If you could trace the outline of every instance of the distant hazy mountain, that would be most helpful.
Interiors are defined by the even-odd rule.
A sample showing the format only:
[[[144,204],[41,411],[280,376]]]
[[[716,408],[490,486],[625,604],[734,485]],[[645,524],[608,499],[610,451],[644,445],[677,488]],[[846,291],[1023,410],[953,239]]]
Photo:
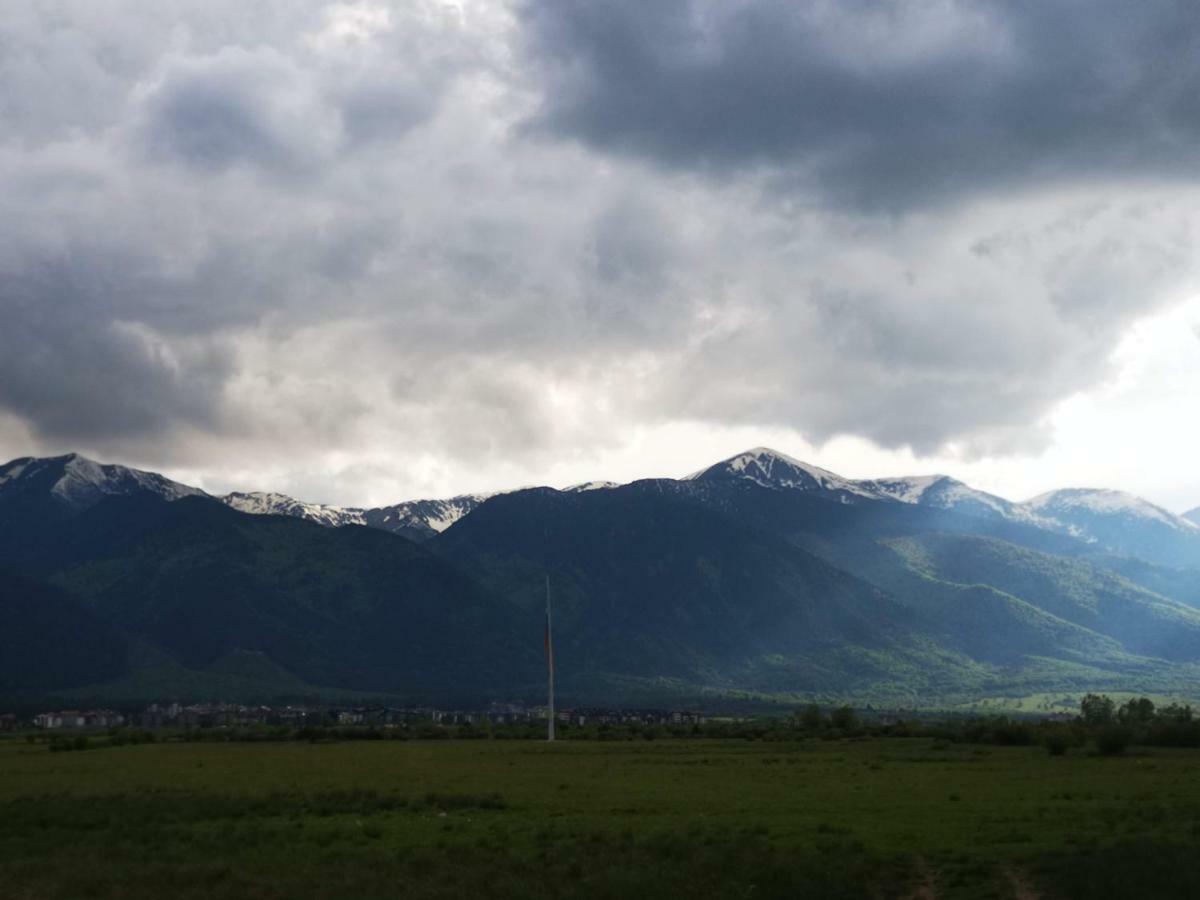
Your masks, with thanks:
[[[1200,566],[1200,525],[1185,517],[1176,515],[1143,499],[1120,491],[1093,489],[1063,489],[1047,493],[1026,502],[1023,507],[1042,517],[1061,523],[1086,540],[1112,553],[1142,558],[1153,562],[1177,566]]]
[[[1007,519],[1053,530],[1054,524],[1017,504],[992,494],[972,488],[961,481],[942,475],[905,478],[888,478],[864,482],[884,498],[934,508],[949,510],[975,516]]]
[[[1184,514],[1184,518],[1185,518],[1195,524],[1200,525],[1200,507],[1189,511]]]

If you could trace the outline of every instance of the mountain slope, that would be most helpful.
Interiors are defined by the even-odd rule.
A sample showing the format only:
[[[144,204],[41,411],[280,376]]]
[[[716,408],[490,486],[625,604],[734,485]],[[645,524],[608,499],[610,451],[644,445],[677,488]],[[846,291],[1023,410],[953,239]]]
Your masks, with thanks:
[[[130,644],[119,631],[102,622],[75,598],[54,587],[0,568],[0,693],[28,690],[38,691],[116,677],[126,669]]]
[[[516,687],[538,679],[537,617],[525,619],[441,560],[400,537],[369,528],[325,528],[296,519],[241,514],[208,498],[187,498],[169,504],[153,496],[109,497],[60,527],[51,550],[41,555],[55,585],[79,598],[98,621],[161,650],[188,669],[201,670],[238,651],[261,652],[272,664],[311,685],[381,691],[417,698],[477,698],[494,684]]]
[[[1162,645],[1123,644],[1124,636],[1105,629],[1095,630],[1091,621],[1066,615],[1042,590],[1014,591],[1014,577],[978,554],[968,558],[978,577],[950,577],[913,563],[896,550],[926,541],[972,546],[971,540],[995,549],[1020,565],[1041,566],[1054,573],[1060,584],[1072,583],[1085,567],[1098,583],[1101,569],[1070,558],[1089,554],[1087,546],[1072,538],[1003,519],[982,519],[943,509],[902,504],[831,502],[813,494],[768,489],[752,482],[731,483],[696,493],[676,482],[655,482],[653,488],[717,509],[753,528],[773,533],[880,588],[923,618],[925,633],[947,649],[966,654],[979,663],[1020,669],[1036,656],[1123,672],[1145,665],[1132,657],[1162,649]],[[1120,581],[1123,594],[1135,594],[1151,605],[1167,604],[1187,620],[1190,610],[1107,573],[1108,581]],[[1145,627],[1156,629],[1149,607],[1140,610]],[[1200,634],[1185,636],[1200,651]],[[1191,659],[1185,654],[1171,653],[1169,659]]]
[[[550,575],[555,600],[556,656],[565,684],[575,690],[622,676],[646,680],[669,679],[697,688],[802,691],[879,688],[901,668],[924,690],[972,676],[970,662],[936,648],[920,634],[918,620],[886,594],[785,541],[660,491],[653,482],[582,494],[566,494],[542,488],[495,497],[430,544],[437,552],[472,569],[519,607],[537,610],[542,602],[543,575]]]
[[[1048,614],[1116,642],[1130,654],[1179,662],[1200,662],[1200,611],[1146,590],[1119,575],[1082,560],[1071,560],[1035,552],[993,539],[967,535],[930,534],[887,542],[912,571],[958,586],[985,585],[1019,599]]]

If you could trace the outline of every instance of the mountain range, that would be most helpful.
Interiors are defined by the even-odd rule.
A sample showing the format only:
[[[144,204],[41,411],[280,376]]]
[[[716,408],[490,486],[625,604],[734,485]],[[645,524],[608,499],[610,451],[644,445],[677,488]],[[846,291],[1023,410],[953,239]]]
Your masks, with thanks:
[[[1187,695],[1200,669],[1200,510],[1181,516],[1117,491],[1065,489],[1018,504],[943,476],[854,480],[758,447],[685,477],[413,501],[369,510],[318,505],[271,493],[210,494],[151,473],[70,456],[14,459],[0,470],[0,698],[68,697],[127,702],[174,697],[241,699],[326,696],[369,696],[461,704],[541,696],[540,617],[547,577],[553,591],[560,681],[565,702],[706,702],[736,697],[788,703],[806,697],[922,706],[1043,693],[1128,689]]]

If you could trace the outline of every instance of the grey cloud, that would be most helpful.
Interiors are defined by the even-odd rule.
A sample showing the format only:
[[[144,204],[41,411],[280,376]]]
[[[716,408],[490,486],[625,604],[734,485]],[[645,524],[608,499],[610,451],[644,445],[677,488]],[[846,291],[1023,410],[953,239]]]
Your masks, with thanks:
[[[320,472],[339,470],[339,489],[392,470],[391,491],[459,488],[450,475],[499,471],[501,458],[538,464],[595,453],[634,431],[680,420],[794,428],[815,442],[848,432],[888,446],[1005,454],[1045,444],[1040,418],[1058,401],[1108,375],[1110,352],[1133,322],[1196,287],[1197,192],[1186,183],[1164,190],[1148,182],[1172,171],[1164,147],[1189,133],[1165,85],[1190,85],[1188,64],[1155,71],[1131,50],[1146,47],[1176,7],[1152,2],[1126,33],[1116,33],[1107,4],[1053,55],[1047,48],[1077,5],[931,3],[682,3],[525,5],[514,26],[490,4],[467,2],[460,22],[440,4],[177,4],[114,30],[96,18],[91,0],[62,0],[68,41],[38,16],[3,22],[31,62],[20,79],[0,67],[0,104],[13,127],[0,137],[0,425],[56,449],[190,467],[232,487],[220,472],[263,469],[327,502],[386,501],[319,488]],[[1063,125],[1064,92],[1027,105],[1029,94],[1070,79],[1116,86]],[[39,110],[12,97],[58,72],[80,90]],[[1120,100],[1136,113],[1145,139],[1100,132]],[[859,200],[901,208],[930,193],[941,205],[880,216]],[[1113,63],[1091,73],[1084,61],[1102,38]],[[533,140],[527,124],[531,96],[544,100]],[[107,76],[92,92],[85,83],[98,66]]]
[[[355,84],[346,90],[339,105],[343,125],[348,139],[357,142],[369,142],[394,139],[405,134],[435,111],[438,99],[430,95],[422,85],[397,83],[398,73],[390,73],[373,81]]]
[[[290,172],[312,168],[328,158],[340,136],[340,126],[333,111],[325,107],[314,94],[303,73],[277,51],[263,50],[252,52],[232,47],[210,57],[173,62],[144,100],[145,118],[142,139],[151,154],[168,159],[174,158],[202,170],[217,171],[240,162],[254,163],[269,171]]]
[[[984,3],[845,0],[726,2],[720,0],[590,3],[585,0],[529,0],[522,5],[530,58],[537,66],[544,103],[530,125],[543,132],[574,137],[601,149],[647,157],[668,166],[719,171],[765,165],[779,168],[782,182],[811,196],[864,208],[903,209],[1013,186],[1107,178],[1191,178],[1199,172],[1193,148],[1200,135],[1200,22],[1189,0],[1151,0],[1133,7],[1120,0],[990,0]]]

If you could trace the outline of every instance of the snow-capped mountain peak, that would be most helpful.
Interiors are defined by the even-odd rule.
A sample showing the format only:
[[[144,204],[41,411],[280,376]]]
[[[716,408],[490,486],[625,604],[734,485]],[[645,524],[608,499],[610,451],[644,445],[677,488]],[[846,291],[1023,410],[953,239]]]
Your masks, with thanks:
[[[707,481],[747,480],[765,487],[779,489],[795,489],[836,494],[845,502],[850,502],[855,498],[877,499],[873,493],[856,482],[819,467],[798,460],[766,447],[757,447],[734,456],[689,476],[684,480]]]
[[[819,494],[841,503],[856,503],[867,501],[895,503],[941,509],[979,517],[1008,519],[1053,530],[1064,530],[1061,526],[1045,520],[1035,512],[1005,499],[971,487],[951,477],[940,474],[858,480],[850,479],[814,465],[802,462],[770,448],[757,447],[689,476],[690,481],[726,481],[744,479],[772,489],[795,489]]]
[[[114,464],[102,464],[76,453],[61,456],[42,458],[25,457],[14,460],[0,467],[0,495],[13,494],[30,490],[46,490],[57,502],[74,509],[86,509],[108,496],[147,492],[156,494],[168,500],[175,500],[187,496],[207,496],[202,490],[173,481],[159,474]]]
[[[1128,493],[1111,489],[1067,488],[1044,493],[1021,504],[1024,508],[1046,517],[1063,520],[1078,516],[1133,519],[1159,523],[1177,531],[1187,532],[1200,531],[1200,525],[1186,517],[1176,515],[1144,499]]]

